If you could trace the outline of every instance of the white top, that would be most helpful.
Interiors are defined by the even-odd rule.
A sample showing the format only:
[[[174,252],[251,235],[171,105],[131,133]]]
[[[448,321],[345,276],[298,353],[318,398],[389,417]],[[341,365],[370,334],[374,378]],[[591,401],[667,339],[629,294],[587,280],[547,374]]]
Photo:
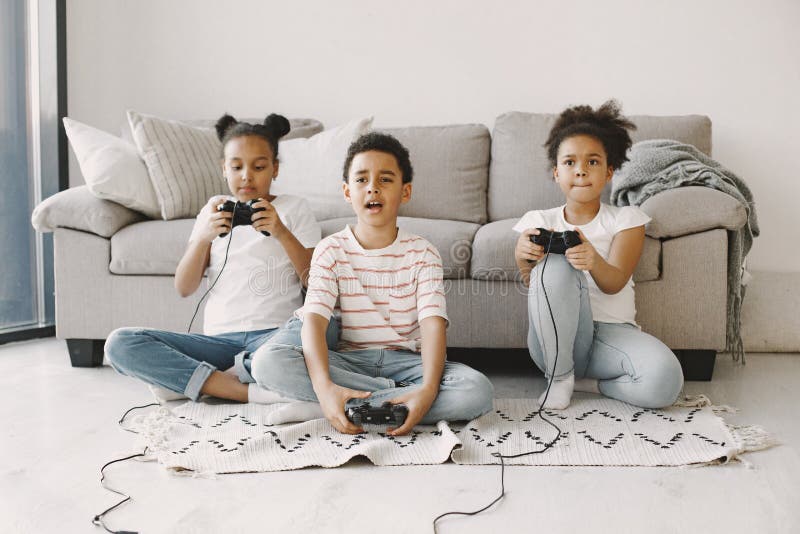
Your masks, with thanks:
[[[217,237],[212,241],[209,264],[206,272],[208,288],[217,280],[207,297],[204,316],[204,334],[215,335],[222,333],[252,331],[282,326],[296,308],[302,305],[301,282],[283,246],[272,236],[265,236],[250,225],[238,226],[223,238]],[[279,195],[271,202],[283,223],[304,247],[313,248],[321,239],[321,229],[307,203],[304,199],[291,195]],[[227,262],[222,268],[229,242]],[[223,274],[217,279],[221,269]]]
[[[386,248],[366,250],[360,245],[349,226],[322,240],[315,250],[311,265],[307,294],[304,307],[294,313],[301,320],[304,313],[312,312],[329,319],[336,307],[340,308],[341,323],[340,351],[365,349],[390,349],[420,352],[421,346],[420,320],[430,316],[439,316],[447,320],[441,257],[435,247],[423,238],[408,233],[400,229],[395,241]]]
[[[603,259],[608,260],[612,241],[615,235],[622,230],[644,225],[652,219],[636,206],[624,206],[620,207],[601,203],[599,212],[590,222],[583,225],[574,225],[567,222],[564,216],[565,205],[547,210],[536,210],[527,212],[512,229],[520,233],[527,229],[536,228],[554,229],[558,231],[573,230],[578,227]],[[634,284],[631,276],[622,290],[615,294],[607,294],[601,291],[590,274],[584,270],[587,279],[591,307],[594,321],[613,323],[628,323],[636,325],[635,318],[636,313],[635,306]]]

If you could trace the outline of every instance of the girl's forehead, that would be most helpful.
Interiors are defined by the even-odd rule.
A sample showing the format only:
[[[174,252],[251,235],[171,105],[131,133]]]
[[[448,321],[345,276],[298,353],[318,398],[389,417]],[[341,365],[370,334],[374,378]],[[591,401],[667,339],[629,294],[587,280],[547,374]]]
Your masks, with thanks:
[[[576,155],[585,154],[596,154],[605,156],[606,152],[603,144],[600,140],[593,136],[585,135],[576,135],[565,138],[560,144],[558,151],[559,155],[572,154]]]

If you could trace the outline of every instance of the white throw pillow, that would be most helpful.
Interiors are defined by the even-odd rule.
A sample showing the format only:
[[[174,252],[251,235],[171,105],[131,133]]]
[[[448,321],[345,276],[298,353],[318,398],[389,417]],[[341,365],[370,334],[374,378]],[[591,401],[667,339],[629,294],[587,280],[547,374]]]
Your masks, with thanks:
[[[318,221],[354,215],[351,206],[344,201],[342,193],[342,169],[349,145],[361,135],[370,131],[373,119],[369,117],[351,121],[343,125],[324,131],[306,139],[293,139],[284,141],[279,144],[279,173],[270,190],[271,194],[291,194],[304,198],[309,204]]]
[[[113,135],[69,118],[64,118],[63,122],[67,136],[77,159],[88,189],[93,194],[99,198],[112,201],[144,214],[151,218],[161,218],[161,210],[146,167],[133,144]]]
[[[193,218],[212,196],[228,193],[227,183],[223,177],[221,165],[222,147],[213,128],[198,128],[183,123],[128,111],[127,115],[134,141],[149,173],[151,182],[160,206],[162,219]]]

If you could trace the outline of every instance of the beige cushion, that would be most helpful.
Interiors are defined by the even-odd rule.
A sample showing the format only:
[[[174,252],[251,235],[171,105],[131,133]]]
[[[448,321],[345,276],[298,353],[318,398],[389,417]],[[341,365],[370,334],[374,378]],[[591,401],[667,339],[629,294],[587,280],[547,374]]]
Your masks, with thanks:
[[[472,278],[483,280],[519,280],[519,275],[514,256],[514,251],[519,234],[511,229],[519,219],[507,219],[486,224],[477,231],[472,246],[472,263],[471,274]],[[653,280],[659,279],[660,274],[660,256],[661,244],[659,240],[646,236],[642,255],[633,275],[634,282]]]
[[[443,268],[444,279],[460,279],[469,278],[473,238],[481,225],[459,221],[405,217],[398,217],[398,226],[411,233],[427,239],[439,252],[442,258]],[[346,224],[355,225],[356,217],[344,217],[320,222],[323,238],[343,229]]]
[[[708,187],[688,186],[665,191],[651,197],[639,207],[653,218],[647,226],[647,235],[659,238],[671,238],[693,233],[697,233],[716,228],[723,228],[729,230],[738,230],[747,222],[747,215],[744,205],[735,198],[725,193]]]
[[[85,182],[89,191],[99,198],[112,201],[145,214],[151,218],[160,217],[160,207],[145,164],[139,156],[136,146],[122,139],[100,130],[68,118],[64,118],[63,122],[68,139],[77,159]]]
[[[564,203],[563,195],[552,178],[552,171],[543,145],[558,115],[554,114],[511,112],[499,116],[496,120],[492,134],[491,159],[488,190],[488,213],[490,222],[519,216],[530,210],[551,208]],[[694,115],[669,117],[635,116],[629,117],[639,128],[630,134],[634,142],[657,138],[668,138],[694,145],[702,151],[711,154],[711,123],[709,117]],[[605,199],[610,193],[610,186],[606,187]]]
[[[491,139],[487,128],[482,125],[466,124],[445,126],[396,128],[381,130],[396,137],[409,151],[414,173],[412,200],[400,207],[400,215],[423,218],[456,220],[477,223],[487,222],[486,197]]]
[[[32,214],[31,221],[35,229],[41,232],[53,232],[57,227],[68,228],[93,233],[106,238],[115,234],[119,229],[136,222],[145,219],[144,215],[114,202],[98,198],[84,185],[62,191],[46,199],[36,206]]]
[[[111,254],[110,271],[115,274],[138,275],[174,275],[178,264],[186,248],[195,219],[179,219],[168,221],[147,221],[125,227],[111,237]]]

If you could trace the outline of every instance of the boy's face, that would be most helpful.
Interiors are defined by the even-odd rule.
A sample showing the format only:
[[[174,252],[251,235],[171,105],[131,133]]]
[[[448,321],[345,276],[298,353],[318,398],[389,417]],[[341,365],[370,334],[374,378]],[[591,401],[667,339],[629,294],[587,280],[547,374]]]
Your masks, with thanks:
[[[592,136],[582,135],[576,135],[563,140],[559,146],[557,158],[557,165],[554,169],[554,177],[559,186],[567,199],[580,203],[594,202],[601,197],[603,189],[613,176],[613,169],[608,165],[606,153],[601,141]]]
[[[232,195],[238,200],[244,202],[248,200],[260,198],[268,198],[272,180],[278,175],[278,163],[274,158],[271,147],[267,141],[255,135],[248,135],[233,138],[226,143],[224,150],[223,171]]]
[[[350,166],[347,180],[343,185],[343,191],[346,201],[351,203],[360,223],[372,226],[388,226],[395,227],[400,204],[407,202],[411,196],[411,183],[402,183],[402,174],[394,156],[385,152],[373,151],[358,153],[353,159]]]

